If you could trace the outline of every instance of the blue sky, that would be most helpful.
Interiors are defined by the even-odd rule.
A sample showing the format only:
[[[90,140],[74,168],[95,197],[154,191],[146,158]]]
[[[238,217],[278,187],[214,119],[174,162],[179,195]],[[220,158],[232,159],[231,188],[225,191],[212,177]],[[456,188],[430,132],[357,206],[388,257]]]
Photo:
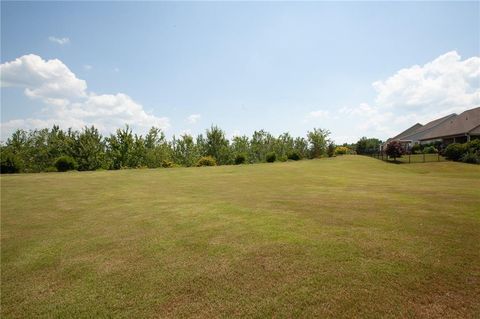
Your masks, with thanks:
[[[419,121],[424,122],[442,115],[471,108],[480,105],[480,2],[402,2],[388,3],[366,2],[243,3],[239,2],[177,2],[25,3],[1,2],[1,40],[2,86],[1,90],[2,140],[15,128],[31,129],[55,123],[76,128],[95,123],[105,134],[127,122],[141,133],[153,125],[163,127],[169,136],[186,132],[196,134],[213,124],[220,125],[229,135],[250,134],[255,130],[264,129],[276,135],[286,131],[295,136],[302,136],[314,127],[328,128],[337,143],[352,142],[365,135],[385,138]]]

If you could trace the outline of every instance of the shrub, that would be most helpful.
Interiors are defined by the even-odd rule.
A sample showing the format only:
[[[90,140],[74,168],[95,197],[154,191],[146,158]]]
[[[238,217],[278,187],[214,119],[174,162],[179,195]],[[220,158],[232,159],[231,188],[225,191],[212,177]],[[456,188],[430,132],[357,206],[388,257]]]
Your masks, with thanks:
[[[57,168],[53,166],[50,166],[46,168],[45,171],[46,172],[58,172]]]
[[[447,159],[455,161],[459,161],[463,155],[465,152],[466,154],[466,148],[464,144],[455,143],[451,143],[453,144],[448,145],[445,150],[445,155]]]
[[[422,146],[420,144],[416,144],[412,146],[411,151],[412,154],[420,154],[422,151]]]
[[[466,143],[466,149],[470,151],[471,152],[480,152],[480,139],[474,139],[476,140],[472,140]]]
[[[350,149],[348,147],[342,146],[338,146],[340,147],[336,147],[335,152],[336,155],[343,155],[350,154]]]
[[[428,154],[434,154],[438,153],[438,150],[433,146],[428,146],[423,149],[423,153]]]
[[[331,157],[335,155],[336,154],[335,151],[336,149],[334,144],[333,143],[329,143],[327,150],[327,153],[328,157]]]
[[[288,154],[288,159],[296,161],[300,160],[301,156],[300,155],[297,151],[294,151]]]
[[[266,157],[266,161],[270,163],[272,163],[276,161],[276,154],[273,152],[271,152],[267,154]]]
[[[403,147],[399,141],[392,141],[387,144],[385,152],[389,157],[393,157],[395,161],[396,159],[396,158],[400,157],[404,154],[404,150]]]
[[[72,157],[68,156],[61,156],[55,161],[55,165],[56,169],[60,172],[65,172],[69,170],[74,170],[76,167],[76,163],[74,159]]]
[[[174,167],[174,163],[171,161],[166,160],[162,161],[162,164],[161,164],[163,168],[169,168]]]
[[[204,166],[216,166],[217,164],[215,158],[214,158],[211,156],[204,156],[199,159],[196,165],[197,167]]]
[[[476,164],[480,164],[480,154],[473,152],[467,152],[462,155],[461,160],[462,162],[467,163]]]
[[[237,165],[244,164],[246,161],[246,155],[244,154],[237,154],[235,158],[234,163]]]
[[[22,171],[23,170],[23,166],[21,161],[15,154],[8,152],[2,152],[1,157],[0,173],[4,174],[7,173],[18,173]]]

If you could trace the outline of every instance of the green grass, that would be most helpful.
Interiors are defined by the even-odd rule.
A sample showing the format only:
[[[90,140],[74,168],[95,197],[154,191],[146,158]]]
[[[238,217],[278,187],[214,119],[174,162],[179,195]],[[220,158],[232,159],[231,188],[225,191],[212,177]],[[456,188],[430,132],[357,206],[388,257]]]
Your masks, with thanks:
[[[445,157],[441,156],[437,154],[413,154],[411,155],[404,155],[400,158],[396,158],[396,162],[399,163],[417,163],[436,162],[441,162],[446,161]],[[386,156],[385,159],[377,154],[376,153],[375,158],[386,160]],[[393,162],[393,158],[389,158],[389,161]]]
[[[429,162],[433,162],[446,161],[446,159],[442,156],[437,155],[439,154],[414,154],[410,155],[404,155],[400,158],[395,159],[402,163],[414,163]]]
[[[397,165],[362,156],[344,156],[336,158],[282,163],[215,167],[32,174],[1,176],[1,318],[62,318],[235,317],[399,318],[479,318],[480,312],[480,166],[449,162]]]

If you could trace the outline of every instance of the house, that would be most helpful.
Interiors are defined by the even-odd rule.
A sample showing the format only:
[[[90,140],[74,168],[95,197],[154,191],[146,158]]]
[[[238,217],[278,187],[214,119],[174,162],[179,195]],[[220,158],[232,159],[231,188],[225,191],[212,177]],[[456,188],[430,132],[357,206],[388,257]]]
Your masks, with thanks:
[[[452,143],[463,143],[471,140],[472,139],[480,138],[480,106],[466,111],[450,119],[441,125],[436,127],[420,138],[421,143],[427,143],[440,141],[445,145]]]
[[[390,141],[399,141],[407,150],[416,144],[440,143],[444,146],[455,142],[463,143],[476,138],[480,138],[480,107],[465,111],[458,115],[454,113],[432,121],[424,125],[418,123],[404,131],[394,137],[388,139],[385,143],[380,146],[382,152]]]
[[[422,138],[428,135],[434,130],[457,116],[456,114],[451,114],[446,116],[432,121],[424,125],[418,123],[404,131],[394,137],[390,138],[380,147],[382,151],[390,141],[398,141],[402,144],[405,149],[410,149],[413,145],[421,143]]]

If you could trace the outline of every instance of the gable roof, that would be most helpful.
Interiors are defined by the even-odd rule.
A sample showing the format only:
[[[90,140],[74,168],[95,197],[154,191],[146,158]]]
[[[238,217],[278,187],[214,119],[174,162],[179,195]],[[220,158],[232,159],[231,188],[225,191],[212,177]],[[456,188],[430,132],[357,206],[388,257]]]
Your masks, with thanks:
[[[473,109],[467,110],[436,127],[423,136],[420,140],[428,140],[451,136],[461,135],[466,134],[475,129],[480,125],[480,107],[478,107]]]
[[[449,120],[457,116],[457,114],[453,113],[438,119],[429,122],[410,134],[402,136],[402,139],[407,140],[412,140],[416,141],[420,140],[430,132],[437,127],[440,126]]]
[[[416,124],[406,130],[388,140],[401,140],[405,137],[413,134],[419,130],[423,127],[423,125],[419,123],[416,123]]]

